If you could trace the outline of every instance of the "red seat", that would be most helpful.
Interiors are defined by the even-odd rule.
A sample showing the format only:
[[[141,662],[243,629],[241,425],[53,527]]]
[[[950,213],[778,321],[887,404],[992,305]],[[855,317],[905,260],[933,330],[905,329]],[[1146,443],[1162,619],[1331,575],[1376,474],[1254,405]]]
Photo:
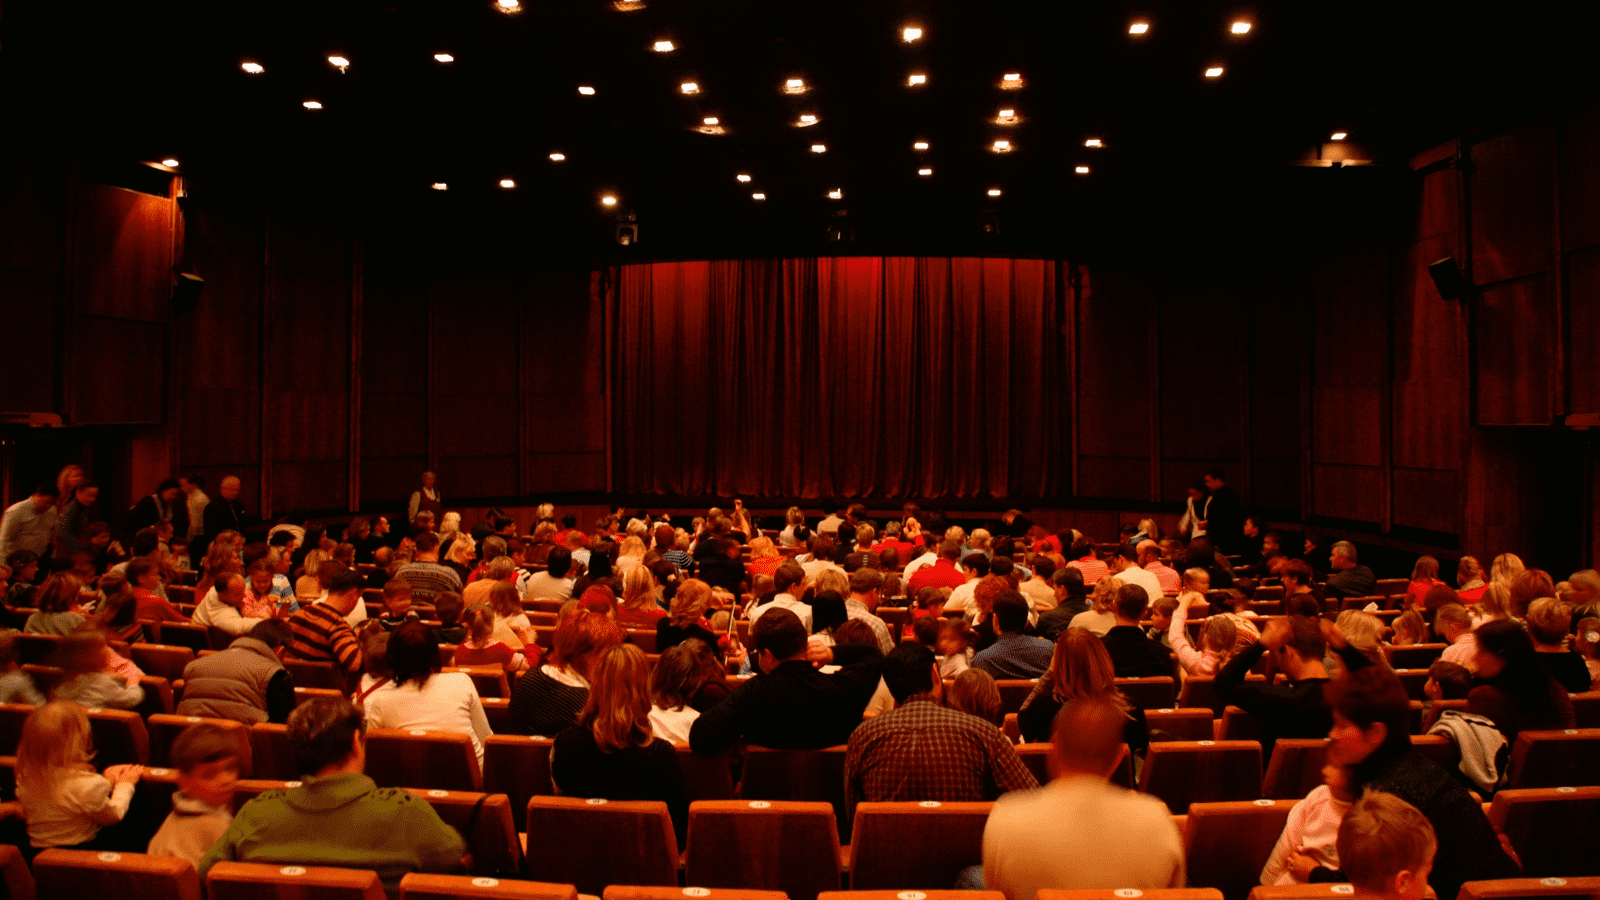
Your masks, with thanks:
[[[813,900],[819,892],[840,889],[840,848],[834,811],[827,803],[768,801],[701,801],[690,805],[688,846],[685,857],[686,880],[690,885],[784,891],[792,900]]]
[[[1134,706],[1141,709],[1162,709],[1176,707],[1176,684],[1171,675],[1139,678],[1116,678],[1115,682],[1117,687]]]
[[[150,747],[150,764],[154,766],[172,766],[170,751],[172,744],[181,733],[193,725],[204,723],[223,729],[232,735],[239,744],[240,777],[250,777],[252,773],[252,750],[250,729],[242,723],[233,720],[160,714],[150,716],[146,723]]]
[[[1117,890],[1040,890],[1037,895],[1038,900],[1124,900],[1135,895],[1141,900],[1223,900],[1223,894],[1215,889],[1205,888],[1188,888],[1186,889],[1142,889],[1131,895],[1127,889]]]
[[[856,890],[892,889],[928,891],[950,888],[963,868],[982,864],[982,837],[993,802],[943,803],[931,802],[861,803],[856,807],[852,840],[849,846],[850,887]]]
[[[535,796],[546,796],[554,794],[550,776],[550,759],[553,739],[495,734],[484,739],[483,783],[485,792],[507,794],[510,798],[513,810],[526,810],[530,799]]]
[[[1325,763],[1328,739],[1304,739],[1284,738],[1277,741],[1263,780],[1263,796],[1273,799],[1302,799],[1313,789],[1323,783],[1322,769]]]
[[[701,900],[788,900],[787,895],[777,891],[730,889],[711,889],[700,887],[685,888],[620,885],[607,887],[601,900],[684,900],[691,897]]]
[[[1176,815],[1185,813],[1191,803],[1255,799],[1259,797],[1262,777],[1260,745],[1253,741],[1156,742],[1150,746],[1140,775],[1139,790],[1160,797]]]
[[[1206,708],[1163,708],[1144,710],[1153,740],[1174,740],[1187,741],[1210,740],[1215,738],[1214,721],[1211,710]]]
[[[1567,729],[1559,730],[1521,732],[1512,751],[1509,765],[1510,787],[1523,788],[1600,785],[1600,767],[1594,763],[1600,759],[1600,729]]]
[[[1260,718],[1239,707],[1230,705],[1226,707],[1216,732],[1216,738],[1220,740],[1245,740],[1261,742],[1263,734]]]
[[[1438,659],[1449,645],[1444,643],[1431,643],[1399,646],[1383,645],[1383,651],[1392,667],[1398,669],[1427,669]]]
[[[330,661],[310,661],[290,659],[283,662],[284,667],[288,670],[297,686],[322,688],[343,691],[347,686],[344,673]]]
[[[53,849],[41,852],[34,860],[33,873],[38,895],[43,900],[116,897],[120,900],[201,900],[200,884],[194,865],[187,860],[130,853]]]
[[[202,625],[190,623],[160,622],[152,623],[158,643],[166,646],[185,647],[194,652],[210,649],[221,649],[213,648],[208,628]]]
[[[1261,800],[1240,802],[1194,803],[1189,807],[1184,826],[1184,849],[1189,881],[1219,889],[1228,900],[1244,900],[1260,882],[1261,873],[1297,800]]]
[[[523,853],[517,829],[517,816],[506,795],[449,791],[434,789],[410,789],[411,793],[429,803],[442,821],[456,829],[467,843],[472,865],[471,873],[481,875],[502,875],[520,877],[523,870]]]
[[[404,876],[400,883],[400,900],[455,900],[459,898],[482,898],[486,900],[577,900],[577,892],[573,886],[520,880],[503,880],[495,878],[412,873]]]
[[[146,674],[167,678],[169,682],[183,680],[185,667],[196,658],[195,651],[188,647],[139,643],[135,643],[130,646],[131,660]]]
[[[626,641],[638,647],[647,654],[653,654],[657,652],[656,633],[654,629],[626,629]]]
[[[17,847],[9,844],[0,844],[0,900],[35,900],[36,892],[35,882],[26,861]]]
[[[847,816],[844,793],[844,764],[847,748],[843,745],[815,750],[780,750],[751,745],[747,747],[737,796],[746,800],[825,802],[831,804],[837,816],[836,828],[847,842],[850,823]]]
[[[1600,728],[1600,691],[1570,694],[1569,699],[1573,708],[1577,727],[1581,729],[1589,729]]]
[[[480,698],[510,698],[511,690],[504,668],[497,665],[487,666],[451,666],[441,671],[458,672],[468,674],[471,678]]]
[[[1593,836],[1600,833],[1600,786],[1502,790],[1495,796],[1489,811],[1490,820],[1496,831],[1508,838],[1521,862],[1524,874],[1530,876],[1600,876],[1600,855],[1593,847]]]
[[[537,796],[527,804],[526,833],[531,836],[526,855],[528,876],[538,881],[574,884],[580,893],[598,895],[610,884],[677,886],[679,851],[667,805],[659,801],[619,801]]]
[[[1447,772],[1457,772],[1460,759],[1459,749],[1453,740],[1447,736],[1441,735],[1410,735],[1412,746]]]
[[[1214,718],[1222,718],[1227,703],[1215,692],[1213,676],[1192,675],[1184,680],[1178,704],[1185,708],[1203,707],[1212,710]],[[1264,682],[1265,678],[1259,675],[1246,675],[1246,681]]]
[[[925,900],[1005,900],[1005,895],[998,891],[972,891],[943,889],[945,890],[916,891],[915,894]],[[817,900],[897,900],[909,892],[892,890],[852,890],[819,893]]]
[[[735,754],[733,750],[714,756],[693,753],[687,743],[679,742],[674,744],[684,783],[686,796],[690,801],[703,800],[724,800],[733,799],[735,794],[731,763]]]
[[[480,696],[480,700],[492,732],[498,733],[510,729],[509,698],[502,698],[484,697]]]
[[[255,777],[263,779],[292,780],[299,779],[302,773],[298,772],[289,743],[286,725],[275,723],[259,723],[251,726],[250,731],[252,750],[252,773]]]
[[[206,881],[208,900],[386,900],[386,895],[376,873],[370,870],[238,862],[218,862],[208,871]]]
[[[1514,900],[1518,898],[1537,898],[1541,900],[1594,900],[1600,896],[1600,878],[1590,877],[1549,877],[1541,879],[1531,878],[1492,880],[1465,883],[1457,900]]]
[[[482,791],[483,779],[471,737],[462,733],[413,729],[369,728],[366,733],[367,762],[366,773],[379,787],[428,788],[461,791]]]
[[[1002,712],[1007,715],[1019,712],[1023,704],[1035,688],[1037,681],[1032,679],[999,679],[995,682],[999,692]]]
[[[1428,668],[1410,669],[1404,669],[1396,668],[1395,673],[1406,691],[1409,699],[1416,700],[1426,700],[1425,685],[1428,679]]]

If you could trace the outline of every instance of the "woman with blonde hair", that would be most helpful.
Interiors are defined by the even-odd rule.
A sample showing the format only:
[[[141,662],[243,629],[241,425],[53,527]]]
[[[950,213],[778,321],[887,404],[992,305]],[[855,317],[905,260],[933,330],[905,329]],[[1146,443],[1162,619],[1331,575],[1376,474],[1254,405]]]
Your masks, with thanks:
[[[1508,585],[1499,581],[1492,581],[1486,588],[1477,603],[1469,608],[1474,619],[1473,630],[1493,621],[1509,618],[1511,605],[1511,593]]]
[[[197,601],[203,600],[214,587],[217,580],[225,573],[243,574],[243,564],[239,554],[241,544],[235,543],[236,538],[242,540],[242,536],[236,531],[226,530],[217,535],[206,551],[201,564],[201,570],[194,594]]]
[[[1114,666],[1099,636],[1081,627],[1069,627],[1056,641],[1049,669],[1040,679],[1018,713],[1018,721],[1025,741],[1048,742],[1052,737],[1055,717],[1065,703],[1079,698],[1095,698],[1109,701],[1126,715],[1124,738],[1131,751],[1141,751],[1149,745],[1148,728],[1143,710],[1135,707],[1116,687]]]
[[[101,828],[119,823],[127,812],[143,769],[137,765],[111,766],[101,775],[94,772],[90,727],[84,708],[71,701],[52,701],[31,712],[24,722],[15,761],[16,795],[21,804],[32,849],[112,846],[111,835],[101,836]],[[144,849],[140,846],[116,849]]]
[[[1089,597],[1091,609],[1075,616],[1069,624],[1069,628],[1083,628],[1102,638],[1111,628],[1115,627],[1115,617],[1112,611],[1118,592],[1124,583],[1121,579],[1109,575],[1098,579]]]
[[[613,564],[613,574],[619,577],[625,576],[628,572],[642,564],[647,548],[644,541],[636,535],[630,535],[622,541],[619,550],[619,554]]]
[[[781,547],[795,547],[798,543],[794,535],[795,527],[804,525],[805,518],[804,514],[798,506],[790,506],[786,512],[785,517],[786,523],[784,528],[779,532],[777,544]]]
[[[758,575],[765,575],[772,576],[783,561],[775,544],[772,539],[763,535],[754,538],[748,544],[752,559],[746,564],[747,573],[753,576]]]
[[[1475,557],[1465,554],[1458,562],[1457,573],[1458,586],[1457,591],[1460,602],[1465,605],[1475,604],[1480,599],[1486,586],[1481,565]]]
[[[1344,610],[1336,617],[1335,626],[1347,643],[1380,667],[1389,667],[1381,646],[1386,627],[1381,619],[1369,613],[1359,610]],[[1344,669],[1338,654],[1330,654],[1329,670],[1336,678]]]
[[[318,576],[322,563],[331,561],[331,555],[320,549],[312,549],[305,557],[301,575],[295,582],[295,593],[297,600],[303,604],[309,601],[314,601],[320,596],[322,589]]]
[[[680,585],[671,602],[670,613],[656,622],[657,642],[657,652],[662,653],[668,648],[677,645],[690,638],[700,639],[721,658],[723,652],[718,639],[705,615],[713,600],[711,586],[701,579],[688,579]]]
[[[458,532],[450,542],[447,554],[440,560],[442,564],[456,571],[464,585],[470,576],[477,553],[476,544],[469,534]],[[445,542],[441,538],[441,546]]]
[[[1589,690],[1594,691],[1600,690],[1600,618],[1586,618],[1577,623],[1574,640],[1574,651],[1584,660],[1591,679]]]
[[[588,696],[576,724],[557,734],[551,753],[551,780],[561,794],[578,798],[626,801],[644,800],[665,802],[682,846],[686,830],[688,801],[675,749],[670,742],[656,738],[651,723],[650,666],[642,650],[632,644],[620,644],[599,653],[590,668]]]
[[[640,565],[629,569],[623,577],[623,595],[617,613],[617,621],[625,627],[654,629],[656,624],[668,614],[656,602],[657,586],[656,581],[649,567]]]
[[[1509,585],[1519,575],[1525,571],[1525,566],[1518,555],[1510,553],[1504,553],[1495,557],[1492,563],[1490,582]]]
[[[528,645],[535,642],[535,631],[521,605],[520,597],[514,586],[507,582],[496,582],[489,590],[487,604],[494,614],[493,640],[500,641],[515,650],[522,650]]]

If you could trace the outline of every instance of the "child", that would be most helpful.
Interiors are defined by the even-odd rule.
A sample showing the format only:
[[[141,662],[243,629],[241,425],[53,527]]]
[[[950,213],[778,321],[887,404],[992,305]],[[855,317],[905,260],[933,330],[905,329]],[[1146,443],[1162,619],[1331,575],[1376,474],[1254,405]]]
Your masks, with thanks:
[[[174,741],[170,750],[172,765],[177,771],[178,792],[173,795],[173,810],[149,843],[147,853],[153,856],[175,857],[197,863],[227,830],[232,820],[232,799],[239,772],[239,744],[226,730],[214,724],[202,722],[185,729]]]
[[[1234,619],[1224,615],[1209,616],[1205,621],[1201,636],[1202,650],[1197,651],[1187,637],[1187,613],[1192,600],[1200,594],[1186,593],[1173,602],[1177,604],[1168,629],[1167,639],[1186,675],[1215,675],[1234,653],[1238,636],[1238,629]]]
[[[441,625],[435,629],[436,636],[441,644],[460,644],[466,637],[466,629],[460,624],[463,608],[463,600],[460,594],[455,592],[441,592],[435,596],[435,614]]]
[[[941,624],[937,644],[937,652],[944,657],[940,665],[940,678],[953,678],[970,669],[972,633],[963,619],[944,619]]]
[[[35,849],[104,846],[115,842],[100,834],[103,827],[118,823],[126,813],[143,768],[137,765],[111,766],[102,776],[92,770],[89,720],[82,707],[72,702],[53,701],[32,712],[24,722],[16,762],[17,795],[26,817],[30,845]]]
[[[70,700],[88,708],[134,709],[144,700],[144,691],[140,684],[138,675],[118,671],[118,666],[123,660],[111,651],[103,633],[95,630],[82,630],[64,637],[56,662],[63,671],[62,680],[51,694],[53,700]]]
[[[1415,609],[1407,609],[1393,623],[1394,634],[1392,642],[1393,646],[1407,646],[1426,643],[1428,628],[1421,614]]]
[[[487,605],[479,604],[466,610],[463,616],[467,638],[458,644],[451,664],[458,666],[501,665],[509,675],[513,675],[527,664],[522,653],[493,638],[495,615]]]
[[[1340,859],[1336,843],[1340,826],[1351,805],[1347,772],[1344,767],[1330,763],[1322,768],[1324,783],[1314,789],[1290,811],[1284,829],[1261,874],[1260,880],[1263,885],[1290,885],[1333,880],[1332,873],[1339,869]]]
[[[16,639],[16,631],[8,629],[0,632],[0,703],[13,703],[37,706],[44,704],[46,700],[37,689],[30,675],[20,669],[20,648]]]
[[[951,708],[977,717],[998,727],[1003,724],[1004,716],[997,684],[990,674],[982,670],[968,669],[954,679],[947,697],[947,705]]]
[[[383,588],[383,600],[385,611],[378,619],[379,626],[386,632],[391,632],[401,625],[421,620],[418,614],[411,610],[412,600],[412,589],[408,581],[396,578],[388,581]]]
[[[1590,691],[1600,690],[1600,618],[1585,618],[1577,624],[1574,640],[1574,650],[1584,659],[1591,678]]]
[[[1151,620],[1146,629],[1146,636],[1159,642],[1171,649],[1172,647],[1168,633],[1175,613],[1179,606],[1179,599],[1163,597],[1151,606]],[[1200,602],[1205,603],[1204,597],[1200,596]],[[1191,598],[1197,595],[1184,595]]]
[[[387,659],[387,645],[389,634],[374,620],[369,620],[358,632],[358,640],[361,645],[363,673],[358,683],[357,693],[351,700],[357,706],[361,706],[371,693],[389,684],[393,678]]]
[[[1476,640],[1472,630],[1473,621],[1466,607],[1460,604],[1449,604],[1440,608],[1435,615],[1434,626],[1444,642],[1450,645],[1441,653],[1441,659],[1461,666],[1470,671],[1476,671]]]
[[[1375,897],[1387,900],[1419,900],[1425,895],[1437,845],[1436,835],[1430,821],[1415,808],[1393,795],[1370,791],[1352,806],[1338,829],[1337,851],[1343,873],[1355,889],[1356,896]]]

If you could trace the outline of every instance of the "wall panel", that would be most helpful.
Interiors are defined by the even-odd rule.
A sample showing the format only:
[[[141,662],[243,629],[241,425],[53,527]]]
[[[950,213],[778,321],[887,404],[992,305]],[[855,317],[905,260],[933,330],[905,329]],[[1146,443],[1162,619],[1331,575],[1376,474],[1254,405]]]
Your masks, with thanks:
[[[172,200],[143,193],[84,181],[76,187],[73,225],[74,253],[73,291],[76,310],[82,314],[165,323],[169,312],[172,263]]]
[[[1545,272],[1550,264],[1553,242],[1553,149],[1550,122],[1537,118],[1472,145],[1469,192],[1472,221],[1472,278],[1480,286]]]
[[[1558,373],[1551,364],[1556,347],[1556,325],[1549,279],[1539,275],[1478,291],[1474,324],[1475,332],[1476,422],[1483,425],[1543,425],[1551,423],[1554,413]]]
[[[7,330],[17,338],[9,341],[6,348],[6,368],[10,375],[0,378],[0,412],[51,412],[57,410],[56,386],[58,375],[56,342],[60,276],[0,267],[0,306],[5,309]],[[20,373],[28,373],[28,377],[18,377]]]

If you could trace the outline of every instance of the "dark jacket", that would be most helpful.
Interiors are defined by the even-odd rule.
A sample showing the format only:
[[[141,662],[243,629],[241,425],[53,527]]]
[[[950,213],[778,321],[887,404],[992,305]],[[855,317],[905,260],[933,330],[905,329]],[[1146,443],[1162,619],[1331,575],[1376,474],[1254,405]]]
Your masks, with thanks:
[[[608,752],[600,751],[590,728],[575,724],[555,737],[551,757],[551,779],[562,795],[588,799],[597,798],[619,801],[661,801],[666,803],[680,847],[686,847],[688,800],[676,751],[670,742],[657,739],[643,747],[633,746]]]
[[[203,520],[204,534],[208,543],[224,530],[233,530],[242,532],[245,520],[243,506],[237,499],[230,501],[219,496],[211,499],[204,509]]]
[[[1245,677],[1265,652],[1265,647],[1258,641],[1234,656],[1214,678],[1213,689],[1225,701],[1257,716],[1261,720],[1263,759],[1269,761],[1276,741],[1281,738],[1325,738],[1332,726],[1331,714],[1322,690],[1328,679],[1314,678],[1281,685],[1259,682],[1246,682]]]
[[[1376,580],[1373,571],[1367,566],[1357,565],[1349,569],[1330,575],[1326,582],[1325,593],[1331,597],[1353,597],[1370,596],[1376,588]]]
[[[875,645],[841,645],[834,648],[835,658],[843,667],[835,674],[824,674],[805,661],[785,661],[769,672],[749,679],[718,705],[702,714],[693,724],[689,742],[695,753],[714,755],[732,747],[741,737],[751,744],[778,749],[818,749],[846,743],[852,731],[861,723],[862,715],[881,678],[882,656]]]
[[[1168,648],[1148,638],[1138,626],[1116,626],[1109,630],[1102,641],[1113,663],[1116,678],[1132,678],[1170,676],[1174,673]]]

